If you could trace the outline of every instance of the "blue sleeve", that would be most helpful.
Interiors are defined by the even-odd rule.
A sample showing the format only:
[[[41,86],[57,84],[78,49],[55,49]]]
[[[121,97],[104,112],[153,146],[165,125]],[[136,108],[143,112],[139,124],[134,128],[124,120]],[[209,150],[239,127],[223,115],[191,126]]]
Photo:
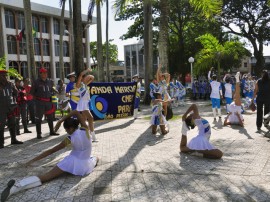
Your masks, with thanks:
[[[232,91],[235,91],[235,87],[236,86],[232,85]]]
[[[66,93],[69,93],[71,89],[71,85],[69,83],[66,87]]]

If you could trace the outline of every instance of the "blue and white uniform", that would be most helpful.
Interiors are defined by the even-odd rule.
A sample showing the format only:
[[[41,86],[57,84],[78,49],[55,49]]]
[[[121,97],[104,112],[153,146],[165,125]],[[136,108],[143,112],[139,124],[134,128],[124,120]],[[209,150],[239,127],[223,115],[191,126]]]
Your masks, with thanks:
[[[160,92],[162,96],[162,100],[166,101],[171,99],[169,94],[167,90],[168,86],[166,82],[166,80],[163,80],[158,83],[159,91]]]
[[[214,81],[210,81],[211,89],[212,89],[211,92],[210,96],[212,103],[212,108],[216,108],[220,109],[220,91],[222,90],[220,82]]]
[[[186,94],[186,90],[184,86],[182,85],[180,81],[176,80],[176,86],[175,84],[176,88],[176,96],[178,101],[180,100],[184,100],[183,99]]]
[[[154,93],[159,92],[159,87],[152,82],[150,84],[150,96],[153,101],[155,99],[154,94]]]
[[[233,91],[235,90],[234,85],[230,84],[231,83],[227,83],[224,85],[225,89],[225,95],[226,105],[227,111],[228,113],[228,108],[230,104],[231,104],[233,99],[232,100]]]
[[[169,83],[170,91],[170,96],[171,98],[175,97],[176,93],[176,87],[174,83],[175,82],[171,82]]]
[[[167,123],[166,119],[162,112],[163,111],[162,102],[158,102],[157,104],[153,105],[152,110],[152,115],[150,123],[152,125],[166,125]]]
[[[200,118],[202,119],[195,119],[194,121],[196,125],[198,128],[198,135],[190,140],[188,144],[187,145],[188,148],[192,150],[212,150],[216,148],[209,142],[209,141],[211,134],[211,127],[208,121],[204,119]]]
[[[79,94],[80,98],[80,100],[78,102],[77,107],[77,111],[82,111],[89,110],[90,95],[89,88],[88,86],[83,83],[81,83],[80,87],[78,89]]]
[[[73,134],[66,137],[65,142],[66,147],[71,146],[72,150],[69,155],[62,160],[57,165],[60,169],[66,172],[70,173],[74,175],[83,176],[87,175],[93,171],[95,166],[96,166],[97,160],[96,158],[91,156],[92,148],[92,143],[91,138],[87,130],[86,130],[82,128],[81,129],[77,129]]]

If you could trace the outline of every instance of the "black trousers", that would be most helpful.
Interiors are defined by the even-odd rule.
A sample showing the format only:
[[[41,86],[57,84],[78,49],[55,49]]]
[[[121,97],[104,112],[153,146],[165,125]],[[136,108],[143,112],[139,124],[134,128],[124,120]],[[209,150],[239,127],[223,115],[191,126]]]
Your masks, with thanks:
[[[44,116],[46,112],[52,109],[53,102],[48,102],[37,100],[35,101],[36,105],[36,115],[35,119],[36,123],[37,135],[40,135],[41,133],[41,125],[43,114]],[[55,113],[51,113],[47,115],[46,114],[50,132],[52,133],[54,129],[53,128],[53,114]]]
[[[4,109],[0,109],[0,144],[1,146],[4,145],[4,129],[7,121],[8,126],[10,133],[11,138],[11,142],[16,141],[16,132],[15,134],[16,128],[16,123],[15,116],[12,116],[8,118],[9,110],[2,108]]]
[[[257,103],[257,118],[256,122],[257,128],[261,128],[262,126],[263,120],[263,116],[269,113],[270,109],[270,102],[268,101],[269,102],[263,101],[256,101]],[[263,110],[263,106],[264,108],[264,113]]]

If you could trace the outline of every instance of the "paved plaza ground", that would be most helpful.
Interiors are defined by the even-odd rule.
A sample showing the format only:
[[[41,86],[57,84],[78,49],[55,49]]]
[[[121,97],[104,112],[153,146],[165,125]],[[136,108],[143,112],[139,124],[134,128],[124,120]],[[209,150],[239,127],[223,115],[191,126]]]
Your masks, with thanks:
[[[222,160],[210,160],[179,153],[179,143],[181,139],[181,118],[170,122],[170,132],[166,136],[152,135],[149,122],[150,118],[150,106],[143,106],[138,119],[129,118],[109,121],[95,122],[95,128],[99,143],[93,143],[93,155],[100,157],[100,161],[94,172],[85,177],[66,175],[36,188],[19,193],[9,198],[9,201],[75,201],[99,201],[103,202],[112,201],[173,201],[177,202],[206,201],[249,201],[270,201],[270,139],[264,136],[267,131],[263,126],[260,134],[256,128],[256,114],[249,111],[244,115],[245,123],[245,128],[234,126],[221,126],[226,114],[224,108],[222,120],[214,122],[212,116],[210,102],[197,101],[201,115],[210,122],[212,129],[211,143],[224,152]],[[42,151],[59,143],[64,137],[64,128],[60,130],[61,136],[55,137],[48,136],[48,125],[43,123],[43,140],[36,139],[35,128],[33,124],[28,128],[34,132],[30,134],[23,134],[17,138],[24,141],[24,145],[10,145],[9,133],[5,131],[5,148],[0,150],[0,190],[4,189],[8,180],[12,178],[19,179],[31,175],[36,175],[48,171],[60,160],[68,154],[69,150],[64,150],[35,163],[30,167],[26,168],[21,165]],[[187,106],[174,108],[174,114],[182,115],[191,103],[189,100]],[[196,134],[197,128],[188,134],[188,141]]]

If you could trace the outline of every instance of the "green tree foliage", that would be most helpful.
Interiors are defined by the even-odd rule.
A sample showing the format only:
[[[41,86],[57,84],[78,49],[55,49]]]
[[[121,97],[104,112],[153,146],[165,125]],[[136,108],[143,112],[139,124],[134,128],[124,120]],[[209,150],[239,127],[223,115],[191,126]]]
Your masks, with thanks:
[[[112,45],[113,40],[109,40],[109,64],[111,64],[117,62],[118,58],[118,50],[117,45],[113,44]],[[90,49],[91,57],[95,65],[97,62],[97,42],[95,41],[91,42],[90,43]],[[106,42],[102,45],[103,53],[103,61],[105,61],[106,55]]]
[[[22,79],[24,78],[18,73],[18,71],[14,68],[10,68],[6,71],[8,71],[8,75],[15,78]],[[0,58],[0,70],[6,70],[6,59],[7,58],[4,57]]]
[[[269,0],[223,0],[224,3],[222,12],[219,19],[223,26],[227,28],[227,32],[245,38],[252,44],[253,48],[254,55],[257,61],[255,72],[259,74],[264,66],[265,63],[263,55],[263,45],[268,45],[270,38],[270,7],[268,6]],[[231,25],[234,24],[234,26]]]
[[[241,64],[241,59],[246,56],[251,56],[251,53],[245,48],[244,44],[240,42],[237,38],[232,39],[223,43],[220,43],[218,39],[212,35],[210,34],[205,34],[196,39],[198,40],[197,41],[201,43],[203,47],[196,55],[195,58],[195,66],[194,73],[197,75],[202,73],[206,73],[212,66],[220,66],[221,69],[226,70],[230,69],[233,67],[237,67]]]

